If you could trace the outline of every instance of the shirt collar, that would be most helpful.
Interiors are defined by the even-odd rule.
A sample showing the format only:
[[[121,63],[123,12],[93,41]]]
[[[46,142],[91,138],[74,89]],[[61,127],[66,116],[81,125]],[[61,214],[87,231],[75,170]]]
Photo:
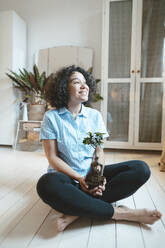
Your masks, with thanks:
[[[87,118],[87,116],[88,116],[86,107],[82,104],[81,107],[82,105],[81,110],[81,112],[77,115],[79,116],[83,116]],[[58,110],[59,114],[64,114],[70,111],[65,107],[63,107]]]
[[[83,116],[87,118],[88,115],[87,110],[87,108],[83,105],[85,104],[80,105],[82,106],[81,109],[81,113],[80,111],[79,116]]]

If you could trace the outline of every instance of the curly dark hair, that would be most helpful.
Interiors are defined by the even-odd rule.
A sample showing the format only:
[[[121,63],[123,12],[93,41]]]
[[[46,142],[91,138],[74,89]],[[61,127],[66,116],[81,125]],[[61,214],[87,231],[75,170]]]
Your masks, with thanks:
[[[45,96],[47,101],[52,106],[50,107],[54,107],[58,109],[62,107],[67,107],[69,98],[69,92],[68,88],[69,80],[70,76],[75,72],[79,72],[83,74],[84,77],[89,88],[89,94],[88,101],[83,103],[85,105],[91,102],[93,98],[93,96],[96,92],[96,81],[93,77],[90,72],[87,71],[80,67],[77,67],[74,65],[71,66],[62,68],[54,74],[52,74],[48,77],[45,89]]]

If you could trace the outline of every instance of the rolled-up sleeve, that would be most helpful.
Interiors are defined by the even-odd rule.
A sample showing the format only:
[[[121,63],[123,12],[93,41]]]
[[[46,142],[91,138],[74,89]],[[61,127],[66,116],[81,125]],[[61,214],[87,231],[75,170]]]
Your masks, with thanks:
[[[40,140],[49,139],[57,139],[57,131],[55,127],[56,127],[56,123],[52,123],[52,121],[49,115],[49,112],[46,112],[44,116],[41,128],[40,136]]]

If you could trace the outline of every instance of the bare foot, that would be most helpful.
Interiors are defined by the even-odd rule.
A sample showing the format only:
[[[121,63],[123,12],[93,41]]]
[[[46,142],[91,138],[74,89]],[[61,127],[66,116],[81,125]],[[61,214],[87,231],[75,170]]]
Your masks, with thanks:
[[[114,209],[115,211],[113,216],[112,219],[119,220],[125,220],[138,222],[146,224],[153,224],[160,219],[162,215],[159,211],[155,210],[143,209],[131,209],[125,206],[117,206],[119,207],[114,207]]]
[[[60,232],[62,232],[67,226],[73,222],[78,218],[80,217],[78,216],[71,216],[67,215],[63,215],[59,217],[58,216],[57,223],[57,230]]]

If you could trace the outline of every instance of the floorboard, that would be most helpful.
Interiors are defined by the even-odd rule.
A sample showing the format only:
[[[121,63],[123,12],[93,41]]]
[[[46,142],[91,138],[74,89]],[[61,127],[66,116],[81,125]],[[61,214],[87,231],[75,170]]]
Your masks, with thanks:
[[[63,232],[59,233],[56,229],[56,220],[58,216],[57,215],[56,213],[52,208],[46,219],[45,219],[33,238],[29,244],[28,247],[33,248],[42,246],[40,247],[43,247],[44,246],[48,248],[54,247],[58,248],[63,234]]]
[[[112,220],[106,221],[93,220],[90,233],[88,245],[87,247],[90,248],[94,248],[92,247],[98,248],[102,247],[107,247],[115,248],[116,246],[116,225],[115,221]],[[108,246],[107,245],[108,243]]]
[[[50,207],[45,204],[39,199],[35,205],[31,208],[29,212],[27,212],[25,216],[20,221],[12,231],[7,235],[6,239],[2,242],[1,247],[4,248],[20,248],[27,247],[30,242],[37,231],[47,216],[50,210]]]
[[[144,243],[146,248],[153,248],[158,247],[163,248],[165,239],[164,240],[165,235],[165,231],[164,226],[161,220],[159,220],[153,225],[141,225],[142,237],[143,235]],[[136,208],[145,208],[154,209],[156,208],[155,203],[155,198],[153,202],[153,199],[146,188],[149,188],[145,185],[139,189],[134,195],[134,197]],[[153,184],[153,182],[152,178],[148,181],[147,185],[149,186],[149,185]],[[157,208],[158,210],[161,208]],[[150,191],[151,193],[151,188]]]
[[[2,242],[7,236],[17,225],[24,217],[28,211],[29,212],[31,210],[38,200],[38,197],[35,189],[34,188],[28,192],[24,196],[24,197],[12,206],[5,214],[1,216],[0,221],[0,245]]]
[[[140,226],[138,223],[125,221],[117,221],[116,228],[117,243],[116,247],[118,248],[129,247],[130,243],[131,245],[132,243],[134,248],[145,247],[144,244],[143,238],[141,232]],[[127,198],[119,201],[116,204],[117,206],[122,205],[124,205],[130,208],[135,209],[134,198],[131,196]]]
[[[1,173],[0,176],[0,248],[68,248],[72,247],[87,248],[123,248],[127,247],[140,248],[156,248],[154,247],[164,248],[165,240],[165,216],[163,215],[161,220],[152,225],[143,225],[133,222],[108,220],[110,221],[103,221],[93,220],[86,218],[79,218],[67,228],[64,232],[58,233],[56,229],[56,225],[57,213],[47,205],[40,200],[35,189],[38,178],[47,170],[47,160],[42,152],[24,152],[14,151],[10,149],[0,149],[1,162],[0,169]],[[106,165],[134,159],[140,159],[146,161],[150,166],[152,173],[151,179],[132,196],[117,202],[116,205],[126,205],[132,208],[156,208],[165,214],[165,173],[159,171],[158,163],[160,156],[158,152],[110,150],[105,152]]]

